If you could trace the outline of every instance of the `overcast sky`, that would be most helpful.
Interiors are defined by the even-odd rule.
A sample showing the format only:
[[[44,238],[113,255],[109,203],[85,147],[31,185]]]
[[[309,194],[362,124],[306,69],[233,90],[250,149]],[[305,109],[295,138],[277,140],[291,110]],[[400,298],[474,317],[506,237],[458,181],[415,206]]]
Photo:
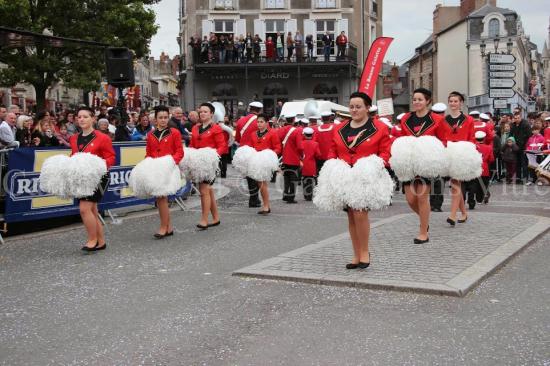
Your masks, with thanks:
[[[437,3],[451,6],[460,4],[460,0],[383,0],[384,12],[383,27],[384,35],[394,37],[395,39],[386,56],[386,60],[401,64],[414,54],[414,49],[424,41],[431,33],[433,12]],[[526,33],[531,36],[531,41],[537,44],[540,52],[548,33],[550,13],[549,0],[497,0],[497,6],[515,10],[521,16]],[[156,59],[163,50],[172,57],[180,52],[176,39],[179,31],[178,18],[179,0],[163,0],[153,7],[157,14],[157,22],[160,26],[158,33],[152,40],[151,53]]]

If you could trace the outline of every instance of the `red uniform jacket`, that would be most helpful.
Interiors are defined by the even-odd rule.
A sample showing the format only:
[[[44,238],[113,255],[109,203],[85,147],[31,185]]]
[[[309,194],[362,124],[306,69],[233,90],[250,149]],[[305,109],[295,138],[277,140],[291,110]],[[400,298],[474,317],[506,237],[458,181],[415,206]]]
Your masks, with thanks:
[[[319,160],[328,160],[334,132],[337,128],[337,126],[331,123],[329,124],[324,124],[315,128],[314,139],[318,142],[320,151],[320,155]]]
[[[241,145],[239,146],[251,146],[251,137],[257,129],[257,124],[256,120],[258,115],[253,114],[249,114],[249,115],[241,117],[237,122],[236,126],[236,130],[235,141]],[[244,126],[246,126],[250,119],[254,119],[253,120],[243,132]]]
[[[431,112],[428,113],[431,119],[431,123],[427,123],[421,130],[416,132],[411,130],[407,122],[412,113],[407,113],[403,116],[401,120],[402,136],[435,136],[446,145],[449,127],[447,123],[444,119],[444,117]]]
[[[447,123],[449,126],[447,137],[447,141],[457,142],[458,141],[466,141],[474,143],[477,141],[475,139],[474,120],[469,114],[461,123],[456,125],[452,127]]]
[[[261,151],[266,149],[270,149],[274,151],[278,155],[280,155],[282,151],[282,146],[280,140],[276,131],[270,129],[266,131],[266,132],[263,136],[259,137],[259,130],[254,133],[251,137],[251,141],[252,145],[251,146],[258,151]]]
[[[93,131],[94,136],[88,144],[84,146],[77,146],[78,134],[71,136],[70,141],[71,150],[73,155],[80,152],[90,153],[99,157],[105,160],[107,168],[108,169],[115,164],[116,160],[116,155],[113,148],[111,139],[106,135],[98,131]]]
[[[373,129],[364,133],[353,148],[348,147],[350,144],[340,131],[352,121],[347,119],[339,125],[333,136],[333,141],[329,156],[329,159],[336,158],[342,159],[352,166],[360,159],[374,154],[382,158],[387,166],[390,156],[390,149],[391,144],[387,125],[377,120],[371,120],[373,124]]]
[[[301,128],[288,125],[286,125],[278,130],[278,136],[282,144],[282,160],[283,164],[294,166],[299,166],[300,164],[302,153],[303,152]],[[286,144],[284,144],[284,140],[291,128],[295,128],[294,129],[287,139]]]
[[[190,143],[190,148],[200,148],[209,147],[215,149],[220,157],[224,152],[225,148],[224,143],[223,131],[220,126],[214,123],[211,123],[206,130],[199,134],[199,128],[203,124],[199,123],[193,126],[192,131],[192,137]]]
[[[164,133],[160,141],[152,131],[147,134],[146,143],[146,157],[157,158],[162,157],[167,155],[171,155],[177,165],[182,159],[184,155],[182,140],[180,132],[174,128],[168,128],[163,131]]]
[[[303,147],[302,168],[302,176],[309,176],[307,177],[317,176],[317,159],[320,159],[321,154],[319,145],[318,141],[305,139],[302,142]]]
[[[482,175],[480,176],[486,177],[490,176],[489,166],[494,160],[493,149],[491,145],[484,143],[482,143],[476,142],[476,146],[478,151],[482,154]]]
[[[391,130],[390,135],[393,136],[394,139],[402,136],[403,135],[401,126],[399,125],[394,125]]]
[[[482,131],[486,133],[486,137],[484,142],[487,144],[493,145],[494,132],[490,125],[485,122],[478,120],[474,120],[474,134],[478,131]]]
[[[229,141],[230,137],[229,132],[226,131],[222,129],[223,136],[224,140],[224,149],[223,154],[228,154],[229,152]]]

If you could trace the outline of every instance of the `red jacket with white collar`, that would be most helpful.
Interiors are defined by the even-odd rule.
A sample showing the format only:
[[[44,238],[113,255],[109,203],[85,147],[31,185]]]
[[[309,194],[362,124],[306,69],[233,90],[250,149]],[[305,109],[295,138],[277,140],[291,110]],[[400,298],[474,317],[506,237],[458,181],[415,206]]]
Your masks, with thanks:
[[[270,149],[274,151],[278,155],[280,155],[282,151],[282,146],[278,136],[277,132],[271,129],[265,131],[265,134],[260,136],[260,132],[258,129],[251,137],[251,146],[258,151],[261,151],[266,149]]]
[[[146,157],[157,158],[162,157],[167,155],[171,155],[177,165],[182,159],[184,155],[182,140],[180,132],[174,128],[167,128],[161,132],[163,132],[160,139],[154,134],[154,131],[148,132],[146,140]]]
[[[445,117],[445,120],[449,126],[447,137],[447,141],[457,142],[460,141],[465,141],[474,143],[476,142],[475,137],[474,120],[470,115],[465,116],[464,114],[464,119],[460,122],[453,126],[450,125],[447,119],[451,117],[449,115]]]
[[[489,165],[495,160],[494,158],[493,149],[491,145],[484,143],[482,143],[476,142],[476,146],[479,153],[481,153],[482,157],[482,175],[480,176],[486,177],[490,176]]]
[[[194,125],[192,129],[192,135],[190,143],[190,147],[195,148],[200,148],[209,147],[215,149],[220,157],[224,152],[225,148],[224,143],[223,131],[219,125],[212,123],[206,129],[199,133],[201,124],[200,123]]]
[[[328,160],[328,158],[332,144],[333,136],[334,132],[338,127],[332,123],[328,123],[330,124],[325,124],[318,126],[314,129],[315,133],[314,134],[314,140],[319,143],[320,155],[319,160]]]
[[[294,166],[299,166],[303,150],[302,141],[302,129],[298,127],[294,127],[290,125],[286,125],[277,131],[279,138],[282,144],[282,160],[283,164]],[[283,142],[289,133],[286,143]],[[289,135],[290,129],[293,129],[291,133]]]
[[[418,131],[414,131],[407,123],[412,113],[407,113],[403,116],[401,120],[402,136],[413,136],[417,137],[424,136],[435,136],[446,145],[450,127],[444,119],[444,117],[431,112],[427,113],[430,117],[430,122],[423,126]]]
[[[342,131],[351,123],[351,120],[343,121],[338,127],[334,134],[332,146],[329,155],[329,159],[336,158],[342,159],[352,166],[360,159],[372,155],[377,155],[384,160],[387,166],[390,156],[390,147],[391,145],[389,132],[387,126],[377,120],[370,119],[366,128],[352,148],[350,146],[355,136],[345,136]]]
[[[241,146],[251,146],[251,139],[253,135],[257,129],[257,115],[253,114],[248,115],[244,116],[239,119],[236,124],[236,130],[235,141]],[[247,123],[252,119],[251,123],[247,125]],[[244,132],[243,130],[245,126],[247,126]]]
[[[474,120],[473,124],[474,126],[474,134],[478,131],[482,131],[486,133],[486,136],[484,142],[487,144],[493,145],[494,133],[494,127],[491,126],[491,124],[480,120]]]
[[[70,143],[72,154],[73,155],[79,152],[90,153],[99,157],[105,160],[107,168],[108,169],[116,163],[116,155],[113,148],[111,139],[106,135],[98,131],[93,131],[92,133],[94,136],[88,144],[84,146],[78,146],[78,136],[81,134],[76,134],[70,137]]]
[[[312,139],[304,139],[302,142],[303,147],[302,170],[302,176],[307,176],[311,177],[313,176],[317,176],[317,159],[320,159],[321,152],[320,151],[319,143]]]

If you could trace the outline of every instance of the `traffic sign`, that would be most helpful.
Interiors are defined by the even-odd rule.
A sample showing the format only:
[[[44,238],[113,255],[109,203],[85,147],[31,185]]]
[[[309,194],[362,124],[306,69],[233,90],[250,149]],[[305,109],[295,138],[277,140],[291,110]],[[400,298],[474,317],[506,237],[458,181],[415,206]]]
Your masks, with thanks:
[[[508,100],[506,99],[493,99],[493,108],[496,109],[506,109],[508,106]]]
[[[514,87],[516,83],[514,79],[491,79],[489,80],[490,84],[490,88],[512,88]]]
[[[507,71],[498,71],[494,72],[490,72],[489,74],[490,78],[515,78],[516,75],[515,72]]]
[[[516,69],[515,65],[511,64],[490,64],[489,66],[489,70],[492,71],[515,71]]]
[[[512,89],[489,89],[489,97],[492,98],[511,98],[515,95],[515,91]]]
[[[515,56],[511,54],[503,54],[491,53],[489,56],[489,63],[492,64],[513,64],[515,61]]]

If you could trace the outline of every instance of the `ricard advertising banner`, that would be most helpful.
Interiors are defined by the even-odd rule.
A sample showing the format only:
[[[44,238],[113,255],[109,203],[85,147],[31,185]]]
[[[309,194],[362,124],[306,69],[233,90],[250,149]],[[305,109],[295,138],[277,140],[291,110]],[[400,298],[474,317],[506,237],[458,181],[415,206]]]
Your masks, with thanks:
[[[3,184],[6,192],[5,221],[9,223],[14,222],[45,219],[49,218],[79,214],[78,199],[64,199],[42,192],[39,185],[39,178],[42,165],[46,158],[54,155],[63,154],[70,155],[70,149],[62,148],[18,148],[9,152],[7,172],[4,172]],[[98,207],[99,211],[143,204],[152,203],[153,199],[143,199],[135,197],[128,185],[131,169],[145,157],[145,143],[135,143],[117,143],[113,144],[116,155],[116,163],[109,171],[110,178],[109,185]],[[180,196],[188,192],[191,188],[191,183],[187,183],[176,196]]]

